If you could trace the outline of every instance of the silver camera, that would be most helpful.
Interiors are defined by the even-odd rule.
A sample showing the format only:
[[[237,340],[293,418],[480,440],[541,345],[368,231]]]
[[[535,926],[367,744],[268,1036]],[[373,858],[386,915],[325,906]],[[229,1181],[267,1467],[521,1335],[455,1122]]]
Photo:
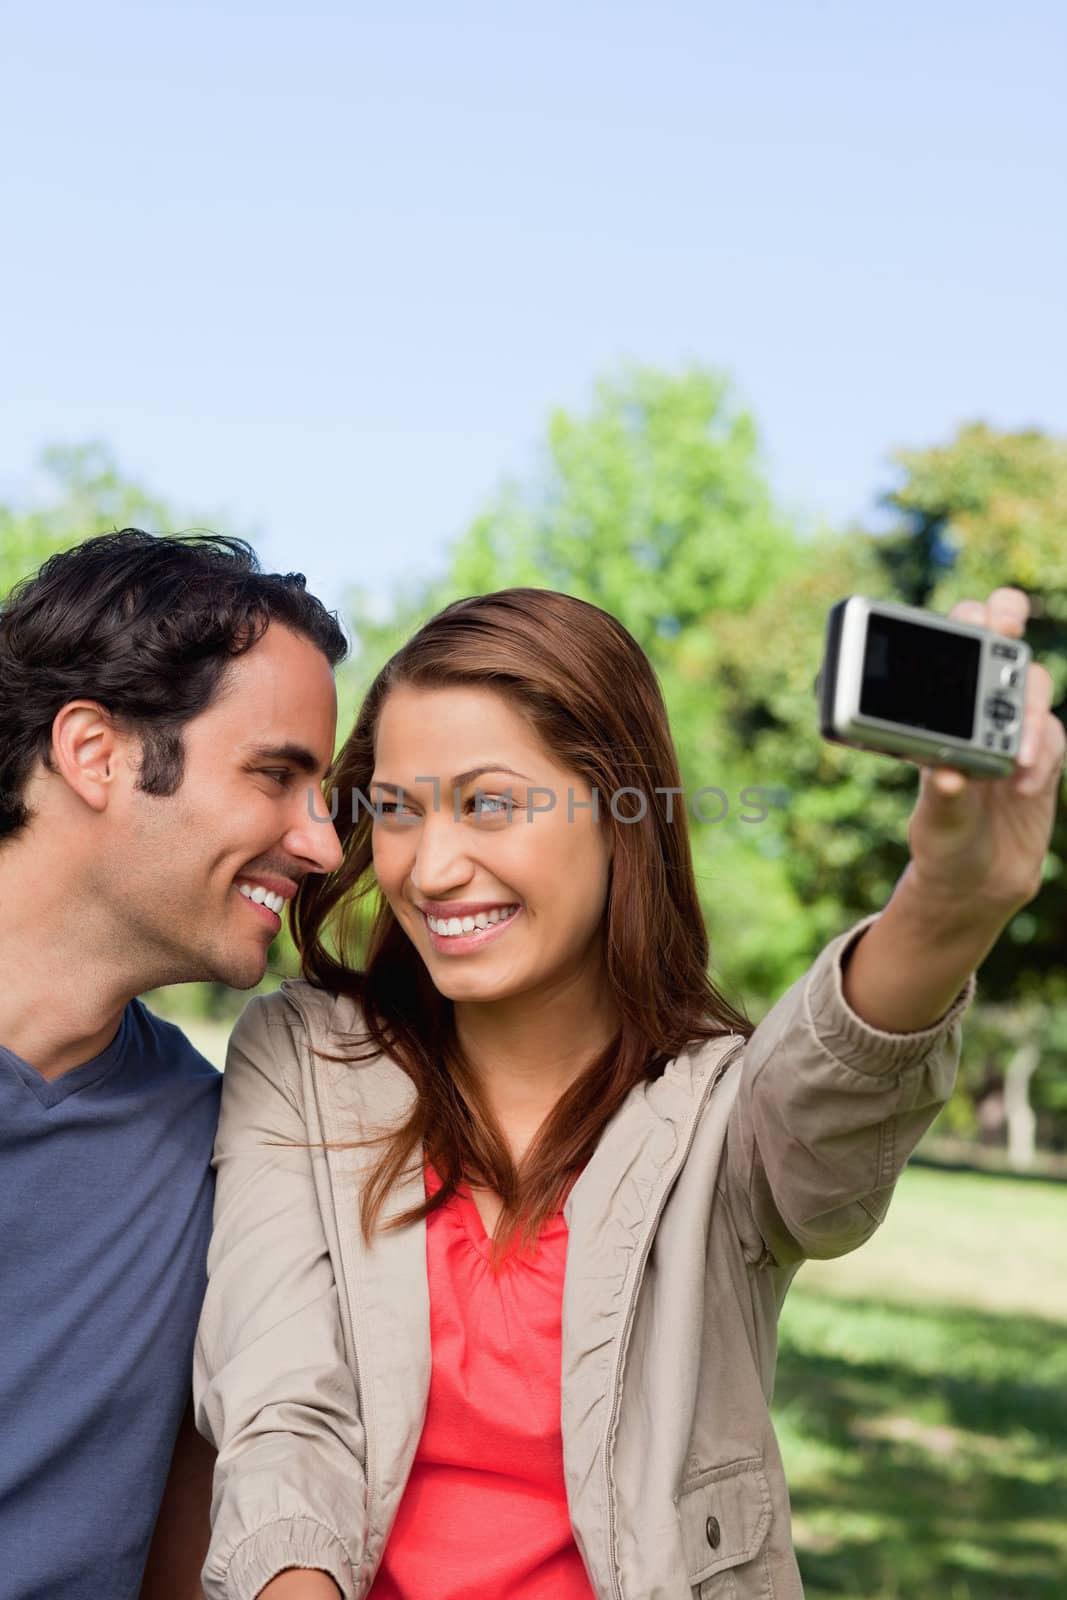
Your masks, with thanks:
[[[855,747],[908,758],[929,765],[950,766],[981,777],[1002,777],[1013,773],[1022,730],[1027,670],[1031,653],[1025,642],[917,608],[852,595],[832,606],[828,619],[823,666],[816,680],[821,733],[827,739]]]

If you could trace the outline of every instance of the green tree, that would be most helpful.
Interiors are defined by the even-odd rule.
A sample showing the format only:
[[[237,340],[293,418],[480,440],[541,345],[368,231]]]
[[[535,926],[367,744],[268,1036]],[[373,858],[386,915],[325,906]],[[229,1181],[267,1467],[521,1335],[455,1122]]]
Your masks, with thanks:
[[[1060,534],[1067,511],[1067,447],[1038,433],[1002,434],[975,424],[944,448],[898,454],[901,481],[887,500],[899,515],[896,528],[878,538],[860,526],[802,542],[775,508],[759,458],[757,431],[722,375],[702,370],[676,375],[638,369],[599,386],[587,416],[558,412],[549,423],[545,469],[530,485],[506,487],[453,549],[447,570],[432,584],[407,588],[385,622],[355,608],[358,652],[352,681],[363,683],[430,612],[453,597],[514,584],[545,585],[581,595],[617,614],[649,652],[664,685],[687,791],[714,784],[734,801],[745,788],[761,788],[776,801],[761,824],[692,822],[694,856],[719,979],[759,1014],[807,965],[829,937],[886,902],[907,860],[906,827],[917,789],[917,771],[908,763],[831,744],[819,735],[814,689],[829,608],[851,592],[947,610],[957,598],[1015,582],[1031,593],[1035,619],[1029,637],[1055,678],[1060,714],[1067,689],[1067,548]],[[1043,893],[1013,921],[981,971],[981,1003],[953,1116],[960,1129],[976,1128],[976,1099],[988,1081],[1031,1082],[1041,1128],[1053,1140],[1067,1127],[1063,1045],[1051,1024],[1067,996],[1062,824],[1053,842]],[[1041,1060],[1034,1070],[1028,1037],[1038,1028]]]
[[[916,771],[905,763],[824,743],[815,731],[812,683],[828,607],[853,591],[946,611],[961,597],[983,597],[998,584],[1016,584],[1029,592],[1035,617],[1027,637],[1055,680],[1057,714],[1063,717],[1067,692],[1067,555],[1061,533],[1067,505],[1067,444],[1033,432],[1003,435],[979,423],[963,428],[949,446],[897,454],[902,480],[886,500],[899,513],[899,527],[878,539],[859,529],[812,550],[812,561],[741,619],[710,619],[731,724],[747,746],[757,771],[780,774],[791,795],[780,826],[784,857],[792,889],[811,916],[819,943],[840,924],[882,906],[906,860],[906,825],[917,787]],[[1066,995],[1063,958],[1067,945],[1067,887],[1063,879],[1067,826],[1062,815],[1054,835],[1041,893],[1011,924],[981,969],[981,1017],[965,1057],[962,1094],[953,1112],[958,1128],[976,1128],[976,1096],[1008,1079],[1016,1102],[1025,1078],[1049,1138],[1062,1139],[1067,1128],[1063,1040],[1051,1024]],[[1030,1047],[1035,1028],[1039,1036],[1037,1062]]]
[[[980,423],[963,428],[948,446],[921,452],[902,452],[896,457],[906,476],[888,500],[904,517],[903,538],[921,539],[925,529],[936,525],[951,559],[935,569],[929,603],[937,611],[947,611],[959,598],[982,597],[997,584],[1015,584],[1030,594],[1032,618],[1026,634],[1037,658],[1051,671],[1054,687],[1054,711],[1063,720],[1067,711],[1067,443],[1035,432],[997,433]],[[1046,881],[1040,895],[1015,921],[982,970],[988,996],[999,1001],[1039,993],[1045,981],[1064,973],[1067,948],[1067,816],[1061,810],[1046,867]]]
[[[920,452],[902,452],[896,457],[906,476],[889,500],[905,518],[904,538],[934,526],[952,558],[934,569],[930,605],[944,612],[960,598],[981,596],[998,584],[1015,584],[1030,594],[1032,615],[1026,638],[1053,678],[1055,714],[1067,721],[1067,441],[1035,431],[999,432],[977,422],[963,428],[947,446]],[[1017,1165],[1029,1164],[1028,1145],[1036,1132],[1060,1148],[1067,1148],[1067,1033],[1062,1025],[1067,997],[1067,813],[1061,808],[1045,865],[1045,880],[1039,896],[1015,917],[982,968],[981,987],[989,1008],[982,1052],[971,1050],[968,1079],[974,1089],[979,1070],[997,1094],[1003,1081],[1010,1147]]]
[[[349,684],[362,686],[426,616],[453,598],[515,585],[555,588],[591,601],[619,618],[649,653],[664,687],[687,794],[712,786],[727,795],[728,812],[721,822],[691,820],[695,866],[712,940],[716,978],[755,1006],[804,966],[811,941],[802,909],[768,829],[742,821],[741,788],[754,779],[747,754],[726,725],[708,616],[739,620],[804,567],[805,549],[770,494],[754,421],[723,374],[701,368],[677,374],[634,368],[598,385],[586,415],[558,411],[549,419],[544,467],[529,484],[505,486],[457,543],[439,580],[399,592],[391,617],[376,620],[363,594],[354,595],[353,625],[358,647]],[[722,809],[711,796],[702,809],[710,819]]]
[[[123,476],[106,445],[96,442],[77,446],[55,446],[44,451],[38,464],[48,490],[40,506],[20,507],[0,503],[0,596],[6,595],[17,581],[35,571],[49,555],[70,548],[97,533],[132,525],[157,530],[174,527],[172,509],[139,484]]]

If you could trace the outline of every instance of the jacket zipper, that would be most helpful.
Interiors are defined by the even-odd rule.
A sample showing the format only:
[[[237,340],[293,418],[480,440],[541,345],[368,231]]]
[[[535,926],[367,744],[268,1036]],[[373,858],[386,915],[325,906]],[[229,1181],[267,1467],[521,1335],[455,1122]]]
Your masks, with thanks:
[[[622,1371],[644,1269],[658,1226],[659,1221],[673,1186],[674,1178],[665,1188],[646,1234],[620,1338],[613,1379],[612,1408],[604,1445],[603,1466],[606,1494],[609,1558],[614,1600],[624,1600],[616,1554],[616,1522],[611,1463],[612,1449],[622,1397]],[[705,1087],[696,1110],[690,1121],[689,1135],[674,1174],[675,1179],[688,1157],[701,1115],[714,1088],[729,1064],[745,1049],[747,1041],[743,1039],[718,1064]]]
[[[359,1369],[355,1320],[344,1261],[341,1229],[337,1213],[334,1186],[327,1153],[326,1162],[330,1185],[331,1202],[334,1206],[335,1231],[338,1239],[339,1265],[345,1274],[343,1282],[338,1284],[338,1303],[341,1304],[342,1294],[348,1310],[351,1333],[352,1364],[364,1433],[367,1531],[370,1527],[370,1511],[374,1498],[371,1475],[372,1445],[367,1421],[363,1389]],[[288,993],[287,998],[297,1011],[304,1023],[305,1047],[309,1053],[309,1077],[312,1087],[319,1124],[324,1140],[327,1132],[320,1093],[313,1065],[312,1020],[293,994]],[[363,1593],[364,1554],[361,1553],[359,1569],[356,1574],[357,1594]]]

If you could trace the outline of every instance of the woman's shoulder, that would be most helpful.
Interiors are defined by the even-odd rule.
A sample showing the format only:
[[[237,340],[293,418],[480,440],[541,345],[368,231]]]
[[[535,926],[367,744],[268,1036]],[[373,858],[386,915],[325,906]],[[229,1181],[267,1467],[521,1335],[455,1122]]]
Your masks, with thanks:
[[[361,1009],[352,998],[327,991],[301,979],[285,979],[277,990],[253,995],[246,1004],[230,1036],[225,1077],[231,1083],[231,1100],[239,1083],[245,1093],[270,1093],[272,1085],[298,1108],[303,1098],[301,1082],[306,1063],[312,1061],[321,1080],[334,1079],[334,1061],[343,1061],[353,1037],[361,1028]]]
[[[362,1027],[362,1011],[354,997],[321,988],[304,979],[286,978],[276,990],[254,996],[247,1003],[238,1021],[237,1029],[282,1027],[304,1031],[318,1039],[330,1033],[346,1034]]]

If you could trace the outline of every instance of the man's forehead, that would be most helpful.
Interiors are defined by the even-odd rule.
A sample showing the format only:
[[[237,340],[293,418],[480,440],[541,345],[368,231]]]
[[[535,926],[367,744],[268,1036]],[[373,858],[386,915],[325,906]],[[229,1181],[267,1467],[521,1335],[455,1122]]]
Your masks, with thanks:
[[[230,663],[211,704],[203,715],[231,738],[235,735],[247,746],[275,747],[290,743],[312,749],[329,742],[331,756],[337,713],[336,688],[332,672],[324,658],[312,649],[287,665],[256,655],[259,645]]]

